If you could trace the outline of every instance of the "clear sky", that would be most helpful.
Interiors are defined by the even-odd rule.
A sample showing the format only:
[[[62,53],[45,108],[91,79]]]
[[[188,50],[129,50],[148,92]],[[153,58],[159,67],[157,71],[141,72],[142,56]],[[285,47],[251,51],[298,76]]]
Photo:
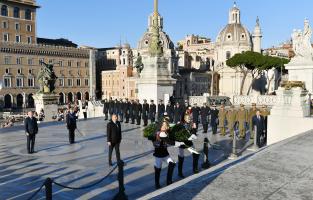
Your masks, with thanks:
[[[37,0],[37,4],[41,6],[37,15],[37,33],[38,37],[56,38],[64,37],[80,45],[85,45],[97,47],[110,47],[127,41],[133,47],[137,47],[137,43],[147,28],[147,22],[148,15],[153,11],[153,0]],[[182,39],[188,34],[194,34],[208,37],[213,39],[214,41],[218,33],[228,22],[228,11],[233,5],[233,1],[229,0],[159,0],[159,12],[164,18],[164,22],[165,30],[175,44]],[[264,48],[279,44],[289,39],[293,29],[303,29],[303,20],[308,17],[313,27],[313,0],[237,0],[237,5],[241,11],[241,22],[252,32],[254,27],[256,18],[259,15],[263,36],[262,48]]]

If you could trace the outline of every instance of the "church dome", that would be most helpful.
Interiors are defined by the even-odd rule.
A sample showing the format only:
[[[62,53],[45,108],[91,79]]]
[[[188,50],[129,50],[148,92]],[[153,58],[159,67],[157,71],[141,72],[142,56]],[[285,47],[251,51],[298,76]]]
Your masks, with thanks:
[[[228,24],[225,28],[221,30],[217,37],[216,42],[221,45],[230,45],[234,44],[249,45],[249,46],[252,45],[251,39],[251,35],[248,30],[242,24],[238,23],[231,23],[233,24]]]

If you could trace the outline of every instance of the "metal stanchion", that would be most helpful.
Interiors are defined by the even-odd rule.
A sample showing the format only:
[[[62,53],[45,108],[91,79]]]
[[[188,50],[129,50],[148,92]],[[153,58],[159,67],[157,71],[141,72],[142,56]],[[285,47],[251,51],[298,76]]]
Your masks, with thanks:
[[[211,165],[209,161],[208,155],[209,151],[208,145],[209,141],[208,138],[204,138],[203,152],[204,156],[204,161],[202,165],[203,170],[204,169],[208,169]]]
[[[237,158],[238,157],[236,147],[236,130],[234,127],[233,140],[232,152],[228,159],[231,159],[232,160]]]
[[[121,160],[117,163],[118,167],[118,178],[119,186],[119,190],[118,194],[114,197],[114,200],[126,200],[128,199],[125,193],[124,180],[124,174],[123,170],[124,166],[124,162]]]
[[[45,182],[46,199],[47,200],[52,200],[52,182],[51,178],[47,178]]]
[[[253,151],[257,151],[259,148],[257,144],[257,126],[254,126],[254,143],[252,147],[250,148],[248,148],[248,150]]]

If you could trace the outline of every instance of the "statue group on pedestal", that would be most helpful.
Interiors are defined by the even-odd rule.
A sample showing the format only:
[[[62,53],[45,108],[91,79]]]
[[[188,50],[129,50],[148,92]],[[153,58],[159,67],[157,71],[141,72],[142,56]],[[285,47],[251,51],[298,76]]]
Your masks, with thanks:
[[[37,79],[39,83],[40,89],[38,92],[39,93],[45,93],[43,94],[52,93],[55,89],[55,83],[57,79],[57,77],[53,69],[53,65],[51,64],[47,64],[43,62],[40,62],[44,65],[43,66],[39,72],[38,77]]]

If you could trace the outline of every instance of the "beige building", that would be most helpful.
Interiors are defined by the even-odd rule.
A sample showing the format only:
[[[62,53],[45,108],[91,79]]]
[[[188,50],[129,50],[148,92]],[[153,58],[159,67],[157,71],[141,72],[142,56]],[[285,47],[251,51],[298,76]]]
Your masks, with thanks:
[[[15,108],[34,107],[34,101],[32,97],[39,89],[37,79],[37,75],[42,66],[42,62],[53,64],[56,75],[58,78],[55,92],[60,95],[58,103],[63,104],[77,100],[89,99],[91,88],[91,82],[93,77],[95,77],[94,70],[95,66],[94,61],[91,55],[91,50],[87,48],[77,48],[77,46],[69,41],[63,39],[59,40],[55,40],[40,38],[37,44],[36,29],[36,9],[39,8],[34,0],[7,0],[0,2],[1,13],[0,18],[1,25],[0,30],[1,39],[0,44],[0,66],[1,88],[0,93],[1,107],[8,109]]]

